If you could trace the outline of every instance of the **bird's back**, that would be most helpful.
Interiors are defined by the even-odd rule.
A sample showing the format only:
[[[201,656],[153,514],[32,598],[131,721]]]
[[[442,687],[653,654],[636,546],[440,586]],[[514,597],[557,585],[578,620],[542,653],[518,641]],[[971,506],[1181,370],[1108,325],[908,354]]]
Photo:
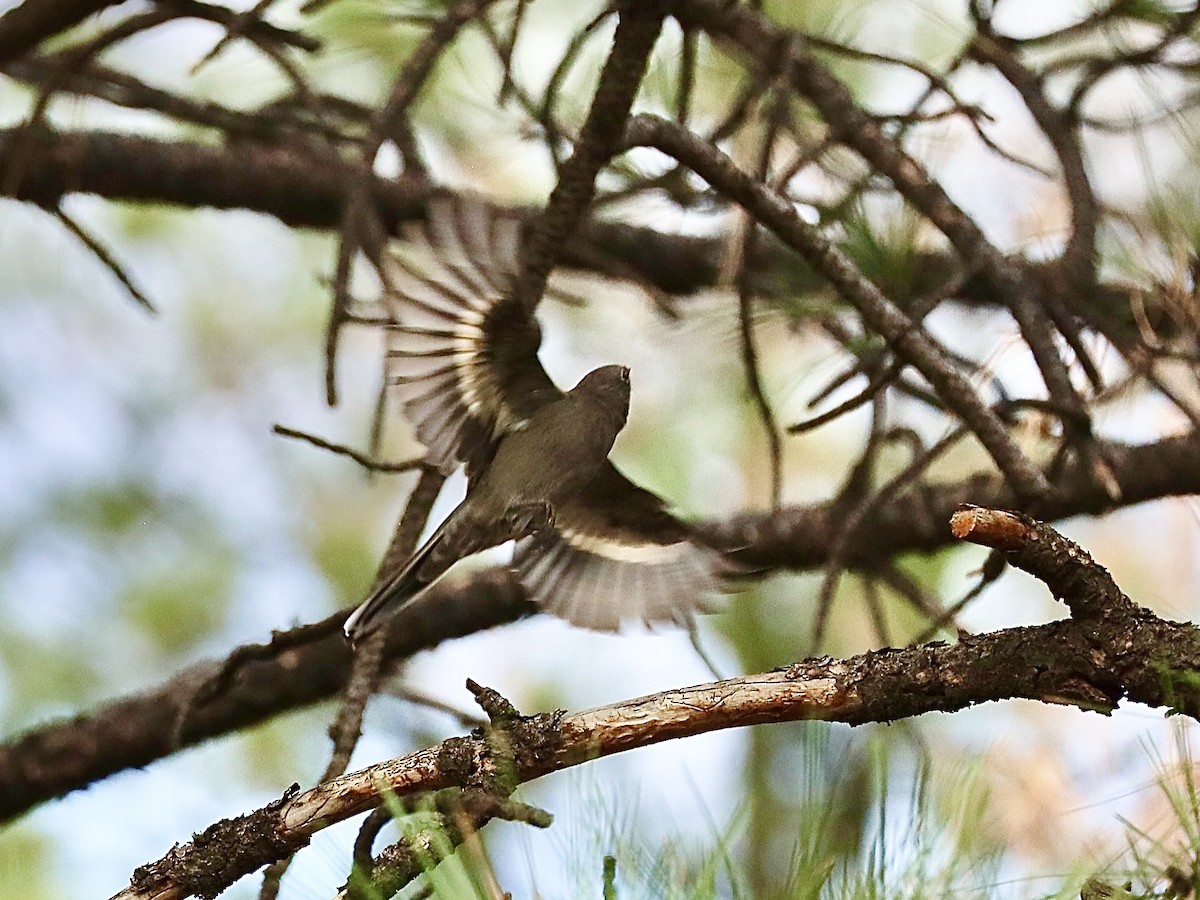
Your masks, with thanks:
[[[497,447],[493,460],[472,490],[473,497],[482,505],[510,506],[521,503],[546,501],[552,504],[568,497],[590,481],[604,463],[623,422],[618,422],[598,401],[573,392],[541,408],[523,427],[504,436]]]

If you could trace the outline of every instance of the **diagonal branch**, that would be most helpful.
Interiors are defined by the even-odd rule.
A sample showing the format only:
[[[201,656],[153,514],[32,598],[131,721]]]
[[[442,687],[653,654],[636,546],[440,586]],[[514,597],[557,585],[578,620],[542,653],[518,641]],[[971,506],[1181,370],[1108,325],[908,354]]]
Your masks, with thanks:
[[[1062,255],[1062,263],[1069,279],[1084,290],[1095,280],[1096,242],[1099,213],[1099,203],[1089,178],[1078,131],[1070,113],[1054,106],[1046,94],[1042,80],[1023,64],[998,35],[979,34],[971,46],[970,53],[978,62],[992,64],[1018,93],[1058,157],[1072,215],[1072,232]]]
[[[197,682],[210,679],[221,663],[209,663],[183,672],[154,689],[113,701],[91,712],[39,726],[0,745],[0,821],[11,819],[39,804],[127,768],[142,766],[208,739],[245,728],[279,714],[324,700],[344,689],[351,655],[340,633],[340,614],[311,641],[280,640],[251,654],[241,648],[233,653],[253,658],[235,671],[226,689],[195,708],[175,741],[175,711],[195,695]],[[890,500],[859,526],[845,550],[845,565],[878,571],[888,559],[905,552],[931,552],[953,543],[946,521],[962,503],[1009,507],[1016,501],[999,476],[991,473],[940,486],[923,486]],[[399,612],[386,652],[397,659],[457,637],[494,627],[537,612],[507,569],[497,568],[433,588],[426,601]],[[701,527],[706,537],[717,545],[745,547],[740,553],[751,565],[809,570],[828,562],[841,511],[830,504],[785,508],[776,514],[750,514]],[[1194,433],[1141,446],[1101,444],[1102,451],[1112,463],[1126,505],[1178,494],[1200,493],[1200,434]],[[1048,514],[1057,517],[1101,513],[1115,506],[1084,467],[1075,462],[1062,471]]]
[[[795,89],[817,109],[828,124],[834,138],[855,150],[880,174],[889,179],[899,193],[942,232],[967,263],[992,282],[1001,300],[1011,311],[1040,370],[1050,397],[1060,406],[1067,429],[1086,439],[1090,428],[1085,406],[1070,380],[1068,368],[1055,347],[1052,323],[1037,301],[1038,285],[989,241],[979,227],[902,147],[885,135],[877,119],[856,105],[849,89],[811,54],[797,35],[790,71]],[[766,46],[776,46],[787,32],[750,7],[711,0],[690,0],[673,4],[672,11],[685,27],[699,27],[753,59]]]
[[[1021,499],[1028,500],[1049,494],[1049,483],[1012,439],[1000,418],[982,401],[965,377],[949,361],[949,353],[930,335],[894,305],[873,283],[866,279],[847,256],[811,226],[801,220],[790,203],[740,170],[727,155],[676,123],[655,116],[639,115],[630,122],[627,137],[628,146],[653,146],[692,169],[722,193],[744,206],[756,219],[797,252],[861,313],[865,322],[891,345],[898,355],[918,370],[980,440]]]
[[[667,691],[570,715],[561,712],[513,718],[505,724],[505,769],[516,784],[602,757],[670,740],[734,727],[812,719],[848,723],[887,722],[935,711],[957,711],[982,702],[1020,698],[1073,705],[1107,714],[1124,698],[1154,706],[1170,703],[1180,713],[1200,718],[1200,690],[1193,673],[1200,668],[1200,631],[1194,625],[1168,622],[1131,603],[1086,552],[1044,525],[999,511],[972,509],[955,516],[958,534],[999,547],[1012,562],[1043,578],[1071,609],[1089,615],[1040,626],[1011,628],[957,642],[872,652],[844,660],[809,659],[775,671]],[[275,858],[274,854],[304,845],[318,830],[381,805],[387,799],[455,787],[474,789],[485,783],[495,766],[495,741],[478,733],[363,769],[298,794],[291,792],[262,810],[213,825],[189,844],[175,846],[163,859],[135,871],[131,886],[113,900],[175,900],[197,892],[212,893]],[[1090,615],[1103,606],[1103,617]]]
[[[562,167],[559,179],[539,220],[521,245],[521,269],[513,288],[514,297],[530,309],[540,301],[550,273],[561,256],[561,249],[575,232],[595,194],[595,181],[602,167],[621,150],[625,127],[632,105],[648,66],[651,52],[663,26],[663,3],[658,0],[639,0],[623,5],[613,39],[613,47],[602,70],[596,91],[573,154]]]
[[[10,9],[0,17],[0,62],[15,59],[45,40],[78,24],[87,18],[111,6],[117,5],[124,0],[24,0],[20,4]]]
[[[222,670],[222,662],[208,662],[187,669],[156,688],[112,701],[90,714],[62,720],[20,735],[0,747],[0,820],[12,819],[40,803],[124,769],[139,767],[210,738],[263,721],[285,710],[304,707],[332,697],[344,688],[351,669],[351,652],[340,630],[345,611],[333,615],[327,627],[305,626],[314,636],[300,643],[287,639],[291,632],[281,633],[270,645],[233,651],[244,659],[230,675],[225,690],[197,704],[197,691]],[[491,568],[464,582],[443,584],[395,616],[384,652],[391,658],[403,658],[446,641],[513,621],[538,611],[506,570]],[[181,711],[188,714],[180,728],[176,725]]]

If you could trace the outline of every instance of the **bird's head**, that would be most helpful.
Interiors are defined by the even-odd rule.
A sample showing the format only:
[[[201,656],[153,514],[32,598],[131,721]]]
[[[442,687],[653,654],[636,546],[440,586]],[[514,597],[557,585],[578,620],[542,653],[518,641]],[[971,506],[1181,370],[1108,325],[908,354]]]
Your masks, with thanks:
[[[630,394],[630,371],[628,367],[617,365],[606,365],[593,370],[581,379],[571,393],[590,397],[599,403],[607,410],[619,416],[622,425],[628,414]]]

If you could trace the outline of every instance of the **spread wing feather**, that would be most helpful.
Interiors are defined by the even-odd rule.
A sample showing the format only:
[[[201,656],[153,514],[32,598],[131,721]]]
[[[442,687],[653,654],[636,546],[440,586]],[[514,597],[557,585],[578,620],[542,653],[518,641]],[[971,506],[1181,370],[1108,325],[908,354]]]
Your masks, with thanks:
[[[556,508],[553,526],[518,542],[513,564],[532,599],[548,611],[577,625],[600,630],[616,630],[623,621],[639,620],[647,624],[663,621],[685,622],[692,612],[713,609],[716,595],[727,588],[733,570],[719,551],[694,541],[689,528],[669,513],[660,497],[633,484],[610,463],[573,500]]]
[[[490,459],[499,436],[523,424],[539,407],[561,395],[536,359],[541,337],[537,321],[511,298],[510,286],[517,270],[520,227],[516,217],[502,215],[475,200],[442,198],[432,201],[425,227],[406,234],[417,253],[389,257],[385,300],[392,322],[389,326],[389,378],[432,461],[446,472],[465,462],[470,476],[478,472]]]
[[[524,424],[544,404],[562,396],[539,363],[540,330],[534,317],[512,298],[512,284],[518,270],[520,222],[479,202],[460,197],[433,200],[425,225],[406,234],[416,253],[390,258],[385,299],[392,321],[389,327],[389,378],[432,461],[447,471],[464,462],[471,478],[489,464],[500,436]],[[715,594],[727,584],[728,565],[720,552],[695,541],[689,529],[670,514],[660,498],[634,485],[608,463],[572,501],[556,506],[552,525],[518,542],[513,564],[532,598],[548,611],[581,626],[612,631],[624,621],[684,621],[693,611],[710,608]]]

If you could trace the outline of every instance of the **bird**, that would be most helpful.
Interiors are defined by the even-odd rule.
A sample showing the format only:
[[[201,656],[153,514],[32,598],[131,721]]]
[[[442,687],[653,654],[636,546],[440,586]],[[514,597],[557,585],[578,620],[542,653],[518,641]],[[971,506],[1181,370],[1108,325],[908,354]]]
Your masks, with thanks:
[[[543,610],[585,628],[614,632],[626,621],[686,623],[693,612],[713,609],[735,569],[722,551],[707,545],[653,493],[630,482],[607,457],[629,414],[630,369],[609,364],[590,371],[567,393],[558,389],[536,357],[542,337],[536,317],[512,293],[519,266],[521,220],[464,194],[432,198],[425,222],[405,230],[406,244],[420,252],[383,257],[384,304],[388,312],[388,378],[426,451],[426,461],[447,474],[465,464],[468,483],[467,496],[402,566],[383,578],[343,625],[347,639],[356,644],[446,572],[459,558],[516,539],[512,566],[529,597]]]

